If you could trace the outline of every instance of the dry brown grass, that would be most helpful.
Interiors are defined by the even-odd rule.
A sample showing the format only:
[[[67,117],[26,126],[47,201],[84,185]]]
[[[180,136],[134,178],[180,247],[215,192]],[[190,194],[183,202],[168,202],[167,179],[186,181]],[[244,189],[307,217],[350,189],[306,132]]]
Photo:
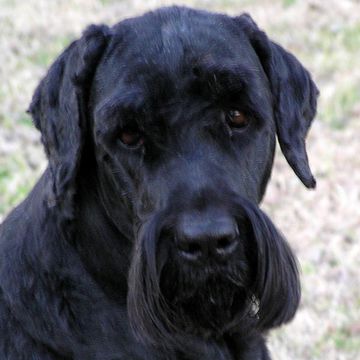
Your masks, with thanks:
[[[299,359],[355,360],[360,358],[360,128],[358,120],[360,113],[360,1],[285,0],[281,1],[189,0],[178,3],[236,14],[246,11],[275,39],[296,54],[313,73],[322,93],[318,119],[314,125],[308,140],[309,154],[314,171],[318,179],[317,191],[307,191],[294,176],[279,152],[272,179],[263,206],[287,237],[297,253],[302,269],[303,300],[295,320],[288,326],[271,333],[269,343],[276,360]],[[16,203],[23,198],[45,165],[38,133],[34,130],[28,117],[24,113],[36,84],[58,52],[89,23],[114,23],[121,19],[161,5],[171,4],[171,1],[142,1],[36,0],[20,1],[0,0],[0,213],[0,219]]]

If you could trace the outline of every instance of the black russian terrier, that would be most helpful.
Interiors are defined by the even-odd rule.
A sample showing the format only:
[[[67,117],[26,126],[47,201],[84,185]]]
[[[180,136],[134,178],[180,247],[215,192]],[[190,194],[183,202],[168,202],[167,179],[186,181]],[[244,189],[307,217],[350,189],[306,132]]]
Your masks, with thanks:
[[[305,137],[315,115],[318,91],[308,72],[295,57],[270,40],[246,14],[235,17],[178,7],[168,7],[119,23],[113,27],[91,26],[59,56],[37,88],[29,109],[35,125],[40,130],[49,165],[27,198],[7,218],[0,229],[0,358],[6,360],[68,359],[91,360],[215,359],[262,360],[270,359],[264,340],[267,331],[292,319],[299,305],[300,285],[296,261],[289,246],[270,220],[259,208],[272,168],[276,136],[288,163],[307,188],[314,188],[315,181],[309,168],[305,146]]]

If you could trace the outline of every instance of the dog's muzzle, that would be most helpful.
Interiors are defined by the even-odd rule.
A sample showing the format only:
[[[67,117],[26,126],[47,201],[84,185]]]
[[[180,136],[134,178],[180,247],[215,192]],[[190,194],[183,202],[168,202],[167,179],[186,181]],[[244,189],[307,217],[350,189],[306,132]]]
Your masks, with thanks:
[[[238,246],[239,242],[239,233],[237,224],[234,218],[226,212],[215,208],[211,208],[201,212],[195,211],[186,213],[181,215],[176,225],[175,236],[175,244],[178,251],[178,255],[186,261],[194,264],[223,263],[231,258]]]
[[[252,329],[265,330],[289,321],[294,315],[300,300],[300,288],[296,261],[289,246],[270,220],[259,208],[256,204],[243,198],[232,196],[232,199],[223,199],[201,207],[182,207],[170,208],[157,212],[143,224],[136,240],[129,276],[128,310],[131,324],[135,334],[142,342],[177,348],[180,344],[185,344],[189,334],[214,337],[222,336],[230,329],[241,329],[245,331]]]

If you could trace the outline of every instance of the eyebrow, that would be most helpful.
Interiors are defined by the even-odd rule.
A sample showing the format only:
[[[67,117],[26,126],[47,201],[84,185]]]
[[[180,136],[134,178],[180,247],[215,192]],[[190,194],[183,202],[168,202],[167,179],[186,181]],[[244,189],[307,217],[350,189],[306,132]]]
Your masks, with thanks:
[[[239,110],[245,110],[252,114],[258,118],[266,118],[265,110],[262,110],[261,99],[251,87],[252,82],[256,77],[252,69],[240,65],[224,66],[223,64],[217,65],[202,64],[193,66],[193,73],[198,72],[199,76],[195,76],[194,82],[197,82],[201,89],[207,88],[206,93],[213,101],[236,107],[239,105]],[[110,96],[108,96],[95,107],[94,116],[105,119],[110,118],[117,118],[121,126],[127,126],[129,119],[136,119],[147,107],[147,101],[141,88],[135,85],[130,86],[125,84],[116,89]]]
[[[108,97],[95,108],[95,117],[107,118],[116,117],[122,118],[118,114],[126,114],[130,115],[131,113],[135,114],[143,110],[145,102],[144,96],[142,91],[137,88],[125,87],[125,89],[117,89],[115,93]]]
[[[261,70],[254,68],[250,68],[243,65],[237,65],[231,64],[229,65],[218,64],[214,65],[198,66],[199,75],[207,82],[207,85],[211,94],[217,101],[226,103],[230,106],[239,106],[240,110],[245,110],[260,120],[267,118],[266,105],[263,98],[256,90],[256,84],[258,80],[257,73]]]
[[[198,80],[206,81],[212,88],[213,91],[221,91],[224,87],[227,91],[231,90],[239,92],[246,90],[246,86],[251,82],[251,80],[254,76],[251,70],[246,67],[242,65],[224,64],[208,64],[198,64],[193,67],[193,71]]]

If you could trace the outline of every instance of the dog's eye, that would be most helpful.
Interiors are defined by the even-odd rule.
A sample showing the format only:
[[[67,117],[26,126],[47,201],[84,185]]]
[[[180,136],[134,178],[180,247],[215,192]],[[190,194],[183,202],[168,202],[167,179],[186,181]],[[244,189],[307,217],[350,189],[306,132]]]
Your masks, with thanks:
[[[140,146],[144,143],[144,139],[143,135],[139,132],[133,130],[125,129],[121,132],[120,137],[120,139],[122,143],[129,147],[136,148]]]
[[[245,114],[237,110],[232,110],[227,113],[227,119],[228,125],[232,128],[238,129],[242,129],[248,126],[249,122],[249,121]]]

